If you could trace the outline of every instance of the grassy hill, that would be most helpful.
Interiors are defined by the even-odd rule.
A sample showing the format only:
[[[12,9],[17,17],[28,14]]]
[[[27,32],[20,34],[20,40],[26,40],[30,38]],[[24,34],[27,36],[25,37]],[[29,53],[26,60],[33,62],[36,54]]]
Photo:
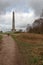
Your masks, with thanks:
[[[36,34],[24,33],[19,33],[21,34],[18,34],[14,35],[16,34],[12,35],[12,36],[17,43],[17,44],[21,58],[20,57],[21,61],[21,65],[43,65],[43,34]]]

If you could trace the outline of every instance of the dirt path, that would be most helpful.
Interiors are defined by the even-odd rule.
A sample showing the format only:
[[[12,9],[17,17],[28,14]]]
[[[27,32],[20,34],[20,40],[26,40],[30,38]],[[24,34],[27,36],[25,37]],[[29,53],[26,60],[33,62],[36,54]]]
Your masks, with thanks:
[[[18,57],[16,56],[17,54],[16,44],[12,38],[11,37],[11,36],[4,35],[3,37],[2,50],[0,52],[0,65],[20,65],[18,61]]]

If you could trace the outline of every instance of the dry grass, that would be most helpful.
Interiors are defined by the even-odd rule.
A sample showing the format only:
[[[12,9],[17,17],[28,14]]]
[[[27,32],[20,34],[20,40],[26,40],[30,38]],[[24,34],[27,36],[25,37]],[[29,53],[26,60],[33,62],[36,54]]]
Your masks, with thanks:
[[[20,52],[22,61],[22,65],[43,65],[43,35],[39,34],[34,34],[26,33],[22,33],[18,35],[12,35],[15,40],[17,43],[19,51]]]
[[[0,42],[2,39],[2,35],[0,35]]]
[[[26,42],[31,43],[35,43],[33,44],[38,43],[36,44],[41,43],[42,43],[43,39],[43,35],[39,34],[32,34],[28,33],[30,34],[26,33],[25,34],[23,33],[19,34],[21,35],[16,35],[19,40],[23,40],[21,41],[28,43]],[[40,40],[40,41],[39,42],[39,40]]]
[[[2,35],[0,35],[0,50],[1,52],[2,44]]]

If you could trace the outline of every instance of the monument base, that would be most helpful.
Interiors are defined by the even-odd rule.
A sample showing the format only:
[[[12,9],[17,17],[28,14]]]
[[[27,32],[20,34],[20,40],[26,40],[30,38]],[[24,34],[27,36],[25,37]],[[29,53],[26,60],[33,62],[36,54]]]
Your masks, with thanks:
[[[10,31],[15,32],[16,32],[16,28],[15,30],[13,29]]]

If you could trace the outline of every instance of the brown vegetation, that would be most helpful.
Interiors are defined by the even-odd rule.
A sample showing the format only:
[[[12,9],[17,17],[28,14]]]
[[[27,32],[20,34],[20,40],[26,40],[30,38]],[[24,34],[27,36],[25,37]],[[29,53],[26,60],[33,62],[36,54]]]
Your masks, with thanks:
[[[31,27],[29,27],[31,28],[27,27],[27,32],[34,33],[43,34],[43,19],[41,18],[36,20],[35,20]]]
[[[34,34],[30,33],[32,34],[28,33],[21,33],[18,35],[13,35],[13,37],[17,43],[17,44],[19,51],[20,55],[21,54],[22,65],[43,65],[43,34]]]
[[[0,51],[2,48],[2,35],[0,35]]]
[[[37,43],[41,43],[43,40],[43,34],[39,34],[27,33],[22,33],[19,35],[15,35],[18,37],[16,38],[27,43],[35,43],[33,44]]]

